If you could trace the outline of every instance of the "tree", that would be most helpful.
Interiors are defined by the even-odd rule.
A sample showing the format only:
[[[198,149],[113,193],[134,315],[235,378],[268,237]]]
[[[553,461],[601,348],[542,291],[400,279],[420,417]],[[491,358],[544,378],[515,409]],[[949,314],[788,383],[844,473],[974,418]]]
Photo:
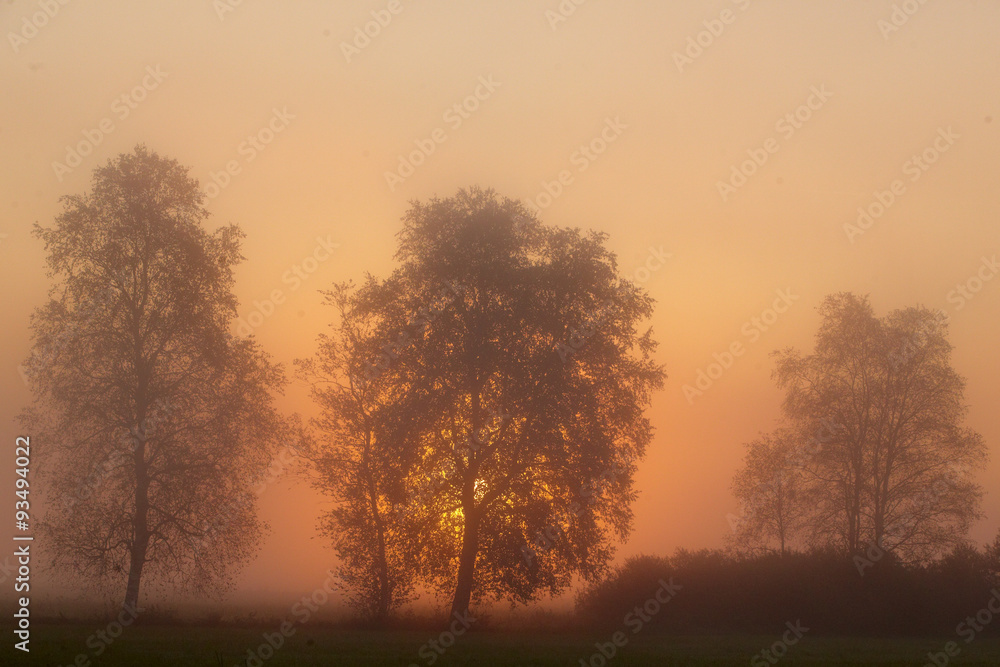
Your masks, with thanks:
[[[783,556],[789,543],[801,527],[807,508],[802,495],[802,475],[792,434],[784,429],[771,434],[766,434],[748,444],[743,468],[734,476],[733,491],[742,508],[741,516],[733,518],[733,543],[738,551],[753,553],[758,550],[768,548],[775,540],[778,544],[778,551]]]
[[[47,483],[53,505],[44,522],[54,565],[71,565],[95,582],[114,583],[126,578],[124,603],[135,608],[144,575],[206,591],[230,583],[235,566],[247,559],[261,531],[250,489],[269,464],[283,423],[272,407],[272,393],[283,385],[281,368],[271,364],[252,339],[237,339],[228,331],[238,303],[232,293],[233,267],[240,259],[240,229],[230,224],[210,233],[202,227],[207,216],[197,184],[179,164],[141,146],[95,170],[92,192],[63,198],[64,209],[50,229],[36,225],[35,233],[45,244],[49,274],[56,279],[47,304],[32,315],[33,351],[25,366],[36,401],[25,415],[46,454]]]
[[[531,601],[542,591],[557,592],[568,586],[574,573],[590,578],[604,570],[612,555],[611,533],[624,538],[630,530],[634,472],[653,431],[643,412],[652,391],[662,385],[663,369],[650,358],[655,346],[651,332],[637,333],[637,324],[652,313],[652,299],[636,285],[619,276],[614,255],[604,247],[606,235],[543,226],[522,204],[475,187],[454,197],[413,204],[405,217],[397,254],[400,266],[387,281],[369,284],[364,302],[378,313],[378,367],[370,361],[369,374],[396,383],[392,438],[411,452],[401,471],[407,493],[422,497],[413,524],[420,535],[412,562],[430,584],[452,596],[452,613],[466,614],[474,597]]]
[[[828,296],[819,310],[822,317],[814,354],[804,355],[792,349],[779,353],[775,377],[786,395],[782,409],[788,426],[798,436],[812,539],[836,545],[851,555],[867,550],[890,552],[903,560],[924,560],[961,542],[977,515],[982,492],[971,475],[986,464],[987,454],[981,435],[961,425],[966,414],[963,379],[951,368],[946,319],[924,308],[910,307],[876,318],[867,297],[844,293]],[[815,433],[826,430],[827,435],[817,447],[806,447]]]
[[[405,517],[392,509],[402,481],[400,448],[392,446],[396,441],[388,435],[391,424],[389,416],[399,384],[386,382],[387,376],[378,377],[366,364],[378,351],[373,345],[379,340],[371,333],[378,322],[372,308],[365,309],[363,299],[347,284],[339,284],[325,293],[325,304],[336,309],[338,320],[329,334],[320,334],[317,358],[296,361],[301,376],[311,384],[313,398],[321,406],[321,416],[313,421],[315,435],[308,440],[307,456],[313,468],[315,486],[332,499],[336,505],[324,515],[320,530],[333,541],[340,564],[338,573],[351,604],[368,617],[383,623],[392,611],[411,598],[416,574],[406,563]]]

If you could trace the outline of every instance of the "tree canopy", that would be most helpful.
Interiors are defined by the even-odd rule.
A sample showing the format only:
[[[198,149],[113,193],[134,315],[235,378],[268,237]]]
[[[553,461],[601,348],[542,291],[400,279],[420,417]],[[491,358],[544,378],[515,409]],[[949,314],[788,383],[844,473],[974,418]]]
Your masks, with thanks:
[[[390,445],[380,451],[395,461],[387,469],[399,479],[383,482],[378,502],[369,497],[368,507],[391,507],[409,539],[388,548],[407,550],[409,563],[426,583],[451,594],[453,613],[466,612],[472,599],[487,597],[523,602],[564,589],[575,573],[590,578],[603,571],[613,554],[612,537],[624,538],[630,530],[634,472],[653,432],[643,410],[664,378],[662,368],[650,358],[655,346],[650,330],[639,331],[638,325],[652,313],[653,300],[640,288],[619,274],[615,256],[605,247],[606,235],[544,226],[522,205],[488,190],[469,189],[451,198],[414,203],[404,218],[396,258],[401,264],[387,279],[366,281],[351,298],[353,314],[374,325],[347,349],[369,354],[367,363],[344,369],[353,387],[379,386],[378,393],[391,398],[378,421]],[[328,417],[343,420],[354,408],[325,403]],[[330,361],[334,353],[322,343],[320,357]]]

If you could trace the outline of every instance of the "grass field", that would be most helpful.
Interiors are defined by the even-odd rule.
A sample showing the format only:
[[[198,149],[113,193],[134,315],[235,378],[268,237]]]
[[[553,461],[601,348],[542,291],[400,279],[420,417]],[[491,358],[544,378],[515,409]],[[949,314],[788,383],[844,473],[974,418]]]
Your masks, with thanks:
[[[5,641],[2,664],[60,666],[73,664],[78,654],[87,656],[79,666],[139,666],[246,667],[248,650],[260,646],[267,628],[130,627],[98,657],[86,642],[95,629],[80,625],[38,625],[33,632],[29,659]],[[301,628],[262,664],[268,667],[338,665],[430,665],[428,650],[422,658],[419,651],[434,635],[424,632],[366,632]],[[461,637],[433,665],[534,666],[580,666],[596,654],[595,642],[607,642],[610,635],[503,633],[485,632]],[[752,636],[701,636],[673,637],[641,634],[634,637],[607,664],[611,666],[654,665],[693,667],[751,665],[751,658],[773,643],[776,637]],[[807,635],[780,660],[782,667],[830,665],[923,667],[929,651],[940,652],[949,639],[902,639],[836,638]],[[989,667],[1000,666],[1000,638],[980,638],[970,644],[961,644],[961,654],[948,664]],[[603,664],[595,658],[593,665]]]

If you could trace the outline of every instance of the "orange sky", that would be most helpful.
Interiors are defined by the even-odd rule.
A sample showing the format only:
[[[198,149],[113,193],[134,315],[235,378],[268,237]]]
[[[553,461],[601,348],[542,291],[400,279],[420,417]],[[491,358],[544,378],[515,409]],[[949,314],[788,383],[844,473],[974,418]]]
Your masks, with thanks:
[[[544,222],[606,230],[624,271],[632,274],[658,249],[673,256],[644,282],[658,302],[653,322],[670,379],[650,408],[657,436],[640,470],[634,534],[620,554],[721,546],[735,504],[728,487],[746,441],[774,425],[781,396],[771,383],[769,351],[786,346],[809,347],[818,322],[815,309],[824,295],[843,290],[869,293],[878,313],[918,303],[945,310],[951,317],[955,367],[968,379],[969,425],[985,435],[994,459],[981,479],[988,493],[974,539],[992,538],[1000,524],[1000,422],[991,416],[1000,398],[1000,280],[986,281],[970,301],[951,293],[1000,252],[1000,3],[969,0],[925,3],[911,16],[893,15],[893,3],[738,0],[655,2],[590,0],[563,17],[558,2],[269,2],[250,0],[220,14],[228,0],[182,0],[163,6],[121,0],[60,5],[52,18],[40,16],[36,1],[9,0],[2,5],[0,129],[0,272],[5,323],[0,340],[0,420],[3,442],[14,443],[13,415],[29,400],[16,368],[28,352],[28,316],[47,294],[41,245],[29,235],[32,222],[51,224],[61,195],[85,191],[94,167],[141,142],[189,167],[210,193],[211,224],[238,222],[248,234],[237,282],[241,311],[267,350],[282,362],[309,355],[329,315],[316,292],[334,281],[390,272],[399,220],[410,202],[477,184],[537,203]],[[312,588],[331,564],[331,552],[313,530],[322,502],[310,491],[287,479],[265,491],[262,510],[274,530],[240,581],[242,593]],[[687,400],[683,389],[736,341],[745,349],[703,395]],[[756,325],[781,290],[798,297],[770,324]],[[293,386],[281,407],[312,415],[303,387]],[[864,230],[844,230],[858,219],[859,206],[879,212],[878,197],[888,208]],[[266,319],[249,318],[276,289],[284,299]],[[338,244],[326,261],[308,262],[321,243]],[[412,174],[399,163],[423,145]],[[381,17],[367,44],[356,33]],[[11,463],[0,472],[3,488],[9,488]],[[67,151],[83,142],[79,164]],[[734,167],[753,174],[732,181]]]

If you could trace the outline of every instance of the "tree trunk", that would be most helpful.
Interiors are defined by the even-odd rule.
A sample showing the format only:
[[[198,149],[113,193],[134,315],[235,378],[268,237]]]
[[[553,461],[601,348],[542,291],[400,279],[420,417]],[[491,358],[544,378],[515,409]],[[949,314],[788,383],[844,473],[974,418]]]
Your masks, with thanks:
[[[864,462],[863,455],[864,443],[862,439],[855,446],[852,463],[852,478],[853,486],[851,490],[850,509],[850,532],[848,554],[856,554],[867,546],[862,544],[862,489],[864,481]]]
[[[135,393],[135,423],[132,434],[132,453],[135,476],[135,504],[132,522],[132,538],[128,579],[123,607],[136,613],[138,608],[138,600],[141,576],[146,559],[149,540],[148,519],[149,501],[148,494],[150,482],[145,454],[147,420],[149,413],[149,402],[148,398],[149,376],[147,364],[142,352],[142,338],[139,326],[140,319],[137,306],[133,314],[132,336],[134,360],[134,366],[137,372],[137,383]]]
[[[876,505],[874,520],[874,542],[879,548],[883,548],[885,528],[883,515],[881,509]]]
[[[124,607],[134,611],[138,609],[138,600],[141,576],[146,557],[149,539],[147,520],[148,504],[146,496],[146,488],[142,488],[140,494],[137,488],[136,513],[133,519],[133,542],[131,552],[129,573],[124,602]]]
[[[369,496],[369,503],[376,529],[376,565],[379,589],[375,612],[375,620],[380,624],[384,623],[388,618],[391,608],[391,590],[390,592],[385,526],[378,505],[378,498],[369,472],[368,476]]]
[[[378,582],[378,590],[373,610],[374,619],[380,626],[388,619],[392,605],[389,578],[389,568],[387,554],[387,544],[386,529],[379,506],[379,489],[375,479],[372,461],[372,430],[366,419],[366,430],[361,468],[361,472],[365,483],[368,505],[376,531],[376,561],[374,565]]]
[[[475,566],[478,553],[478,534],[479,530],[478,519],[472,512],[465,515],[465,522],[463,532],[463,542],[456,585],[451,612],[452,616],[466,614],[469,610],[474,580]]]
[[[137,544],[133,549],[131,559],[130,568],[123,607],[132,610],[137,610],[139,592],[141,575],[145,559],[145,546],[141,547]]]
[[[135,500],[135,512],[133,516],[131,553],[128,579],[123,607],[136,613],[138,609],[138,600],[141,576],[146,559],[150,536],[148,526],[148,518],[149,504],[148,500],[149,482],[148,472],[146,467],[144,434],[138,431],[134,438],[134,448],[133,455],[136,477]]]
[[[378,533],[378,552],[379,564],[378,562],[379,592],[378,607],[376,613],[376,619],[380,625],[388,619],[391,608],[391,594],[388,577],[388,566],[386,552],[385,536],[381,526],[379,526]]]
[[[463,541],[456,584],[451,613],[452,617],[466,615],[469,610],[474,581],[475,567],[478,551],[479,515],[476,509],[475,487],[478,470],[475,451],[470,450],[468,461],[469,465],[464,482],[462,493],[462,504],[464,521],[463,530]],[[471,391],[472,406],[471,427],[473,433],[477,433],[482,424],[482,411],[480,391]],[[473,373],[472,382],[474,386],[481,387],[478,377]]]

